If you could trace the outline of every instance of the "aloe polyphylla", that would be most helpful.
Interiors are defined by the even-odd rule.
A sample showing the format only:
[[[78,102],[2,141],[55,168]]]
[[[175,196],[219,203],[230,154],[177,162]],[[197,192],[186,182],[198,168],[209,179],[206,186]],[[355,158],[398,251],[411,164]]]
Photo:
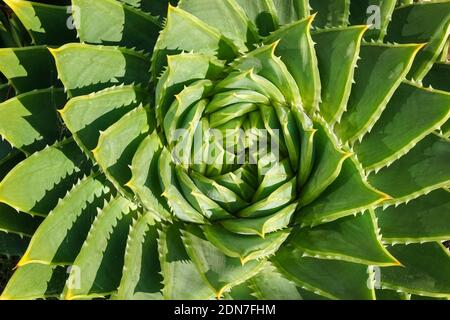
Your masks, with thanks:
[[[62,298],[169,299],[411,299],[421,297],[450,298],[450,255],[441,242],[450,239],[450,145],[449,141],[450,91],[447,56],[450,18],[450,1],[421,2],[384,0],[182,0],[167,7],[167,1],[71,0],[72,7],[15,0],[5,0],[33,39],[29,47],[0,49],[0,68],[17,94],[0,105],[0,135],[12,146],[1,154],[0,217],[1,241],[15,242],[17,234],[31,240],[1,298],[6,299]],[[367,26],[368,18],[377,20],[377,26]],[[69,16],[76,28],[65,28]],[[164,20],[151,15],[168,13]]]

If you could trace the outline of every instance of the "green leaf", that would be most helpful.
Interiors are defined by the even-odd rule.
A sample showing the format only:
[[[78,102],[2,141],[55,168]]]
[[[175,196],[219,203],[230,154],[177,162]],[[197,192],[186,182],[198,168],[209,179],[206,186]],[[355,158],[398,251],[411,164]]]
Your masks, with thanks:
[[[313,126],[313,121],[304,113],[301,110],[293,109],[294,117],[296,119],[298,128],[299,128],[301,139],[300,146],[301,144],[300,153],[300,160],[298,174],[298,183],[299,187],[303,187],[307,182],[312,170],[314,163],[314,154],[315,150],[314,141],[315,135],[318,131]]]
[[[352,26],[352,27],[328,29],[320,30],[313,33],[312,37],[316,45],[316,51],[322,87],[322,100],[319,108],[321,112],[322,117],[331,125],[339,121],[346,108],[349,97],[354,76],[354,72],[357,62],[360,49],[360,45],[362,37],[367,28],[366,26]],[[337,65],[335,61],[341,61]]]
[[[150,214],[144,214],[138,218],[131,228],[125,252],[124,265],[122,273],[122,277],[118,291],[114,298],[121,300],[157,300],[162,299],[161,291],[162,287],[161,283],[163,279],[160,273],[161,271],[159,261],[157,240],[158,236],[157,230],[154,222]]]
[[[199,227],[190,226],[186,231],[182,231],[183,242],[186,248],[187,252],[205,281],[209,284],[214,291],[217,298],[220,299],[225,291],[227,291],[234,286],[244,282],[248,279],[257,274],[261,268],[263,263],[256,261],[252,261],[242,265],[239,259],[226,256],[226,255],[207,240],[204,237]]]
[[[59,296],[64,286],[67,276],[65,267],[52,266],[37,264],[31,264],[20,268],[15,272],[5,288],[0,298],[0,300],[29,300],[41,298],[54,298]]]
[[[355,72],[355,83],[352,89],[347,108],[347,112],[344,113],[340,123],[336,124],[335,131],[342,140],[352,143],[359,139],[369,132],[380,118],[388,103],[405,77],[413,62],[415,55],[422,45],[393,45],[377,43],[366,43],[361,46],[360,53],[361,59]]]
[[[450,3],[446,1],[442,2],[424,2],[400,7],[394,10],[391,23],[389,25],[386,40],[391,42],[406,43],[427,43],[423,50],[418,53],[414,63],[408,75],[408,79],[422,80],[432,66],[437,60],[445,45],[450,34]]]
[[[52,88],[33,91],[19,95],[0,104],[0,135],[7,140],[15,147],[27,153],[31,153],[40,150],[46,146],[53,143],[60,138],[62,129],[57,114],[57,108],[61,107],[66,101],[66,95],[62,89],[55,89]]]
[[[216,202],[220,205],[226,210],[231,213],[238,211],[249,204],[239,197],[239,196],[229,189],[221,185],[215,181],[209,178],[203,176],[193,171],[189,174],[191,178],[199,189],[209,198]]]
[[[294,203],[289,205],[277,212],[271,215],[258,218],[245,218],[225,219],[220,222],[222,226],[226,229],[231,232],[240,234],[245,235],[258,235],[264,238],[266,234],[279,230],[286,228],[289,224],[292,216],[296,210],[298,203]]]
[[[160,233],[158,242],[159,256],[163,278],[163,283],[164,287],[162,291],[165,299],[175,300],[179,299],[188,300],[199,300],[212,299],[216,294],[202,277],[194,263],[189,257],[181,238],[179,225],[171,225],[165,227]]]
[[[104,89],[119,84],[140,84],[147,85],[150,81],[150,61],[146,56],[131,49],[71,43],[73,44],[67,44],[57,49],[50,49],[55,59],[59,77],[63,83],[65,88],[71,96],[76,96],[90,93]]]
[[[161,188],[163,192],[162,195],[166,199],[172,213],[177,218],[183,221],[202,224],[207,222],[206,221],[205,217],[192,206],[185,198],[178,187],[178,183],[174,166],[172,162],[170,153],[165,147],[159,156],[158,169],[159,179],[161,184]]]
[[[310,27],[314,17],[310,17],[299,21],[296,21],[279,29],[266,38],[264,42],[269,43],[280,40],[274,53],[280,57],[295,80],[300,91],[300,95],[303,103],[303,107],[310,115],[316,110],[319,104],[321,89],[320,77],[314,44],[310,34]],[[294,0],[294,4],[302,1]],[[279,7],[287,7],[283,5]]]
[[[257,33],[256,26],[249,20],[244,11],[234,0],[222,1],[224,0],[203,0],[191,1],[181,0],[178,5],[179,8],[195,16],[208,25],[218,30],[223,35],[233,41],[233,42],[237,48],[242,51],[247,51],[247,48],[257,41]]]
[[[224,67],[222,62],[209,55],[193,53],[184,53],[180,54],[167,56],[167,68],[159,79],[155,90],[156,108],[157,116],[159,121],[163,122],[171,105],[178,103],[175,100],[179,93],[183,91],[184,87],[192,84],[198,80],[210,79],[214,80],[220,76]],[[184,98],[191,103],[187,106],[195,102],[190,95],[196,96],[197,90],[187,88],[189,91],[183,94],[192,93]],[[204,88],[205,94],[209,90],[207,85],[203,86],[198,85],[200,89]],[[158,75],[154,73],[154,78]],[[200,82],[205,84],[207,82]]]
[[[450,298],[450,255],[447,249],[439,243],[427,243],[425,244],[397,245],[388,248],[399,260],[404,267],[389,267],[381,269],[381,286],[385,288],[402,291],[419,295],[424,295],[432,297]]]
[[[318,16],[314,22],[314,27],[326,27],[341,26],[345,26],[349,24],[350,6],[350,0],[321,0],[317,1],[310,1],[310,5],[313,12],[317,12]]]
[[[341,149],[332,132],[328,129],[326,125],[318,121],[316,124],[317,131],[314,138],[315,138],[314,151],[315,152],[314,163],[311,170],[310,177],[305,183],[301,191],[299,201],[301,206],[303,207],[309,204],[318,198],[326,188],[334,182],[340,174],[343,164],[352,154]]]
[[[44,89],[58,84],[56,67],[53,59],[47,47],[43,46],[31,46],[33,47],[15,48],[4,48],[0,49],[0,70],[15,88],[17,92],[22,93],[30,91],[34,89]]]
[[[93,175],[79,181],[57,205],[49,214],[34,234],[29,246],[18,265],[21,266],[32,263],[51,264],[62,264],[69,265],[75,260],[89,231],[92,222],[97,214],[97,208],[101,206],[106,197],[111,195],[110,187],[106,185],[104,177]]]
[[[383,210],[378,207],[376,213],[383,237],[383,241],[391,243],[404,243],[430,241],[442,241],[450,239],[450,192],[443,189],[439,189],[428,194],[411,201],[410,203],[401,205],[397,207],[390,207]]]
[[[20,212],[18,212],[9,206],[3,203],[0,203],[0,231],[16,234],[22,236],[26,236],[31,237],[39,225],[42,221],[42,219],[38,217],[31,217],[30,215]]]
[[[215,202],[205,195],[195,184],[184,169],[178,165],[175,169],[179,183],[185,197],[195,209],[202,213],[205,217],[212,221],[217,220],[228,218],[232,218],[233,216]]]
[[[252,295],[256,297],[259,300],[327,300],[327,298],[323,297],[299,287],[293,282],[287,279],[273,266],[267,261],[265,268],[254,277],[247,282],[252,291]]]
[[[128,165],[131,165],[132,159],[139,145],[148,133],[154,129],[155,122],[145,108],[141,106],[129,112],[105,131],[100,134],[98,145],[92,152],[98,164],[109,178],[120,186],[124,186],[131,178],[131,170]]]
[[[249,95],[251,90],[264,96],[270,100],[268,101],[274,101],[281,104],[285,104],[286,102],[285,98],[279,89],[274,84],[264,77],[257,75],[252,69],[241,72],[230,72],[227,77],[214,85],[213,95],[221,94],[223,98],[219,100],[225,105],[226,97],[226,93],[241,92],[246,92],[247,90]],[[267,100],[261,100],[261,103],[265,103]],[[258,102],[258,100],[253,100],[254,102]],[[219,105],[216,106],[218,109]]]
[[[299,90],[295,81],[295,80],[282,60],[275,55],[276,50],[279,42],[275,42],[271,44],[262,46],[233,61],[232,67],[237,70],[244,71],[253,70],[253,72],[271,81],[283,94],[288,103],[295,106],[301,106],[301,102]]]
[[[283,277],[273,266],[267,263],[264,269],[260,271],[257,275],[248,281],[250,287],[254,296],[255,296],[260,300],[304,300],[300,293],[297,286],[292,282]]]
[[[234,192],[240,197],[247,202],[251,201],[251,198],[255,191],[254,185],[247,181],[246,176],[247,173],[242,167],[235,171],[228,173],[212,178],[217,182],[226,188]]]
[[[366,40],[380,40],[382,41],[386,34],[388,26],[392,18],[392,14],[396,5],[396,0],[359,0],[350,2],[350,15],[349,19],[351,25],[371,24],[371,27],[367,31],[364,36]]]
[[[276,8],[272,0],[235,0],[242,8],[246,14],[257,27],[261,36],[266,36],[277,28],[277,15]]]
[[[66,285],[63,293],[63,297],[69,300],[102,297],[110,294],[118,288],[122,273],[126,243],[130,225],[133,219],[136,215],[135,211],[137,208],[134,204],[122,197],[118,196],[107,204],[95,218],[86,240],[74,262],[70,274],[71,277],[75,277],[79,273],[80,278],[77,286]]]
[[[276,8],[278,21],[280,25],[288,24],[305,18],[309,16],[310,6],[309,1],[305,0],[272,0],[274,7]]]
[[[114,0],[93,1],[87,0],[73,0],[75,25],[81,42],[96,44],[115,45],[152,52],[160,30],[159,24],[156,18],[130,6]],[[140,31],[145,30],[145,32]]]
[[[288,205],[292,203],[295,199],[297,195],[297,178],[295,177],[288,181],[283,184],[265,198],[254,203],[244,209],[240,210],[237,214],[238,217],[245,218],[257,218],[266,216],[271,215],[281,210]]]
[[[303,226],[313,226],[324,223],[333,221],[343,217],[361,212],[373,207],[383,201],[389,198],[389,196],[380,192],[369,185],[357,164],[356,160],[353,157],[349,160],[344,162],[339,176],[317,199],[310,204],[300,209],[300,213],[297,217],[297,221]]]
[[[332,299],[359,300],[370,300],[375,299],[375,294],[373,290],[369,288],[369,280],[368,267],[365,265],[336,260],[318,259],[304,256],[301,250],[292,245],[288,245],[281,248],[272,259],[275,265],[282,274],[297,285],[322,296]]]
[[[18,210],[31,214],[46,216],[51,209],[55,206],[59,198],[63,196],[73,185],[78,177],[82,176],[86,172],[90,170],[90,163],[78,148],[73,140],[69,139],[34,154],[23,161],[10,171],[0,184],[0,201],[5,203]]]
[[[52,5],[35,2],[19,0],[5,0],[4,2],[13,10],[29,33],[35,45],[60,45],[69,42],[76,42],[76,32],[74,27],[70,24],[71,18],[71,11],[70,6]]]
[[[89,95],[76,97],[71,99],[60,112],[62,118],[64,123],[72,134],[79,145],[88,153],[97,146],[100,133],[103,132],[118,121],[129,112],[141,105],[147,105],[149,99],[147,91],[143,88],[132,86],[124,86],[111,88]]]
[[[176,95],[175,99],[168,110],[157,109],[158,116],[164,117],[163,127],[164,125],[164,133],[169,144],[172,145],[181,137],[177,137],[177,129],[184,128],[183,124],[187,124],[186,128],[189,132],[189,134],[193,134],[197,126],[207,101],[201,99],[207,94],[208,94],[212,86],[212,82],[208,80],[200,80],[183,89],[180,93]],[[182,136],[183,140],[188,137]]]
[[[277,189],[292,178],[294,174],[291,168],[289,159],[284,159],[280,161],[272,154],[270,154],[265,157],[259,160],[258,165],[258,171],[261,181],[256,192],[255,191],[252,198],[252,202],[260,201],[266,198]]]
[[[378,229],[373,212],[369,212],[355,217],[347,217],[325,224],[311,228],[295,229],[292,235],[288,242],[293,242],[296,247],[300,248],[308,255],[321,258],[341,260],[369,265],[390,266],[399,264],[397,260],[385,249],[381,243],[381,236],[378,232]]]
[[[207,105],[205,112],[209,114],[215,112],[233,104],[242,103],[260,104],[268,106],[270,103],[270,99],[263,94],[254,91],[248,90],[241,90],[232,90],[216,94]]]
[[[450,93],[427,89],[421,87],[412,83],[404,82],[395,93],[378,121],[369,134],[365,135],[361,143],[356,144],[354,148],[362,165],[369,171],[376,170],[381,168],[395,161],[410,150],[420,141],[434,130],[438,128],[448,120],[450,116]],[[424,109],[424,105],[430,106]]]
[[[154,132],[149,136],[148,136],[142,141],[133,157],[131,168],[132,176],[131,180],[126,185],[135,193],[146,208],[148,210],[164,220],[170,219],[171,215],[170,210],[166,202],[161,196],[163,192],[161,188],[160,182],[157,178],[159,173],[158,168],[159,157],[162,150],[162,145],[156,132]]]
[[[203,229],[206,239],[216,246],[221,251],[230,257],[239,258],[242,264],[243,265],[252,260],[263,258],[274,254],[289,235],[290,229],[287,229],[271,233],[264,238],[252,235],[241,235],[230,232],[221,227],[212,225],[210,226],[204,225]]]
[[[180,8],[169,6],[166,25],[162,31],[156,44],[152,60],[152,71],[155,76],[159,76],[163,67],[166,63],[166,58],[169,53],[178,53],[182,51],[201,53],[205,53],[209,55],[216,55],[220,59],[231,61],[238,53],[238,49],[230,39],[226,38],[217,30],[209,26],[194,16]],[[180,34],[189,34],[189,37],[180,37]]]
[[[409,153],[392,164],[390,167],[382,169],[379,173],[370,175],[368,179],[373,186],[391,195],[394,199],[387,201],[386,204],[399,204],[418,197],[431,191],[449,185],[450,181],[450,171],[448,168],[448,160],[450,156],[450,145],[449,141],[431,133],[413,148]]]

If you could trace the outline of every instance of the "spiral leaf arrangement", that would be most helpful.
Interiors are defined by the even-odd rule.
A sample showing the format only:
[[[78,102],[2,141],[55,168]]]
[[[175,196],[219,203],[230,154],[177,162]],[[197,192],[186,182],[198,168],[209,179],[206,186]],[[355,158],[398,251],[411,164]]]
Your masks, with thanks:
[[[5,139],[0,162],[0,231],[0,243],[24,245],[18,237],[32,238],[1,298],[26,299],[56,297],[66,299],[106,298],[121,299],[411,299],[421,295],[438,298],[450,298],[450,255],[441,242],[450,239],[450,145],[449,140],[450,92],[447,56],[450,19],[450,1],[436,1],[413,4],[409,1],[267,0],[182,0],[167,7],[168,1],[71,0],[72,7],[17,0],[5,0],[31,37],[30,47],[0,49],[0,69],[17,94],[0,104],[0,135]],[[366,9],[373,4],[380,10],[379,28],[368,28]],[[66,28],[67,17],[73,19],[75,29]]]

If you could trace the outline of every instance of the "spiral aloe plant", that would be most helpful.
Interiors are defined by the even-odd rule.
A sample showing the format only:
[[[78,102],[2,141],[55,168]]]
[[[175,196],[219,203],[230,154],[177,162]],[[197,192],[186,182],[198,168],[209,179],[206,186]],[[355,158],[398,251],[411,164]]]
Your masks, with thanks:
[[[0,105],[0,133],[15,152],[2,152],[0,192],[0,229],[14,235],[32,238],[4,292],[1,299],[27,299],[56,297],[66,299],[106,298],[121,299],[412,299],[421,297],[450,298],[450,255],[441,242],[450,239],[450,144],[449,140],[450,88],[447,55],[450,26],[450,1],[421,2],[385,0],[182,0],[165,10],[168,1],[71,0],[71,6],[40,4],[27,1],[5,0],[33,39],[32,46],[0,50],[0,69],[18,94]],[[75,29],[66,29],[67,17],[73,19]],[[368,19],[376,19],[378,24],[369,28]],[[166,15],[160,20],[149,13]]]

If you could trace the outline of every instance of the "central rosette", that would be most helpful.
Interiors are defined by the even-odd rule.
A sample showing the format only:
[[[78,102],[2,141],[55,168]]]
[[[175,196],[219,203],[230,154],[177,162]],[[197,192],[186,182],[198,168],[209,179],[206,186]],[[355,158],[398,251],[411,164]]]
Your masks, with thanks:
[[[168,57],[167,67],[159,80],[156,92],[156,118],[163,132],[152,134],[153,150],[148,150],[158,162],[158,171],[163,195],[173,215],[183,222],[202,224],[205,235],[210,241],[231,255],[240,257],[242,261],[273,253],[289,234],[288,228],[299,203],[300,190],[308,178],[313,164],[313,137],[317,130],[313,128],[313,122],[304,111],[296,83],[283,62],[274,55],[277,42],[270,45],[262,46],[228,64],[208,55],[184,53]],[[248,247],[244,251],[226,247],[230,245],[237,245],[241,239],[247,247],[252,236],[260,240],[253,242],[259,249]]]

